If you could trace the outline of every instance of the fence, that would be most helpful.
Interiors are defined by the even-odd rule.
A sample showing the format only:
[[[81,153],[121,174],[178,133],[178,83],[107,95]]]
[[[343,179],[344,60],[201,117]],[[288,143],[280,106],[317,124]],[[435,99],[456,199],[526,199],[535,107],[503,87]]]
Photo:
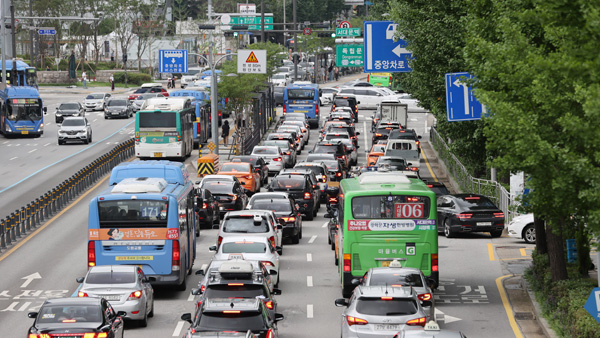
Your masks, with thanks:
[[[474,193],[489,196],[505,214],[505,219],[507,223],[512,219],[513,215],[512,209],[513,201],[509,193],[502,185],[497,182],[472,177],[468,172],[464,166],[452,152],[447,144],[438,133],[436,129],[432,127],[430,133],[430,140],[438,154],[438,158],[442,160],[446,166],[448,173],[452,176],[459,186],[462,191],[469,193]]]
[[[72,200],[91,186],[104,175],[108,173],[118,164],[134,156],[134,138],[118,145],[108,152],[98,158],[69,178],[48,192],[2,219],[0,219],[0,252],[19,239],[26,236],[29,231],[34,229],[50,218],[68,204]]]

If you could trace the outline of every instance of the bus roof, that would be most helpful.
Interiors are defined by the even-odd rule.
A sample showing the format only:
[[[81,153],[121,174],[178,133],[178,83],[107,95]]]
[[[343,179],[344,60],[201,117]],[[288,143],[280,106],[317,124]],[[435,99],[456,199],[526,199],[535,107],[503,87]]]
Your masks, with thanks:
[[[28,64],[23,61],[17,60],[16,62],[17,70],[25,70],[25,69],[30,67]],[[12,69],[13,65],[12,62],[14,61],[6,59],[8,60],[4,61],[6,62],[6,67],[7,71],[13,70]],[[1,69],[1,65],[0,67]]]
[[[435,196],[435,195],[420,179],[410,178],[397,172],[366,172],[355,178],[347,179],[342,180],[340,184],[346,195],[349,191],[357,192],[362,191],[366,192],[370,191],[371,192],[375,191],[383,193],[390,193],[396,190],[415,192],[428,192]]]
[[[320,87],[319,86],[318,84],[310,83],[294,83],[287,86],[286,89],[297,89],[314,88],[316,89]]]
[[[168,185],[165,179],[159,178],[137,177],[139,178],[128,178],[123,180],[116,185],[112,189],[112,193],[137,193],[135,194],[144,193],[162,193]]]
[[[34,97],[39,98],[39,94],[38,90],[34,87],[16,86],[18,87],[7,86],[4,90],[6,95],[10,98],[30,98]]]
[[[168,184],[177,184],[184,185],[190,182],[190,177],[183,163],[163,160],[153,160],[143,161],[140,160],[136,161],[122,163],[113,168],[111,174],[109,181],[109,185],[115,185],[127,178],[146,177],[155,177],[165,179]]]
[[[187,102],[192,101],[192,97],[160,97],[162,98],[157,97],[155,98],[150,98],[146,100],[142,109],[146,111],[158,110],[163,111],[177,111],[181,110],[185,107]]]

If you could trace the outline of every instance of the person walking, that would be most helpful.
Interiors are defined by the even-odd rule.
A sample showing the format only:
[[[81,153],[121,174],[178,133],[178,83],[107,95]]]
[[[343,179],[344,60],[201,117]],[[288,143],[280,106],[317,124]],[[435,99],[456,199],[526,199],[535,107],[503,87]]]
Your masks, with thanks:
[[[82,80],[83,88],[86,89],[87,89],[87,82],[86,84],[87,79],[87,75],[85,71],[83,71],[82,74]]]
[[[329,81],[333,81],[333,70],[334,66],[333,62],[331,62],[328,68],[328,79]]]
[[[227,146],[230,129],[229,123],[226,119],[223,123],[222,128],[222,132],[223,142],[225,146]]]
[[[334,66],[334,71],[335,81],[338,81],[339,77],[339,68],[336,66]]]
[[[109,80],[111,87],[111,91],[114,91],[115,84],[114,83],[114,78],[112,74],[111,73]]]

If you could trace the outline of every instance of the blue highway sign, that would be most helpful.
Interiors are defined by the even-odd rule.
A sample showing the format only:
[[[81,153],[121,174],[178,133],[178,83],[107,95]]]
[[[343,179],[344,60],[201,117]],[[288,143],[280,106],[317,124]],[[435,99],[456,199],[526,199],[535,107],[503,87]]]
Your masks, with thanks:
[[[590,315],[592,315],[596,321],[600,322],[600,288],[594,288],[592,291],[585,304],[584,307]]]
[[[40,28],[42,29],[38,29],[37,31],[39,35],[56,35],[56,30],[54,29],[44,28]]]
[[[188,50],[159,50],[159,73],[187,73],[188,69]]]
[[[395,36],[398,25],[392,21],[365,21],[363,34],[364,36],[364,72],[368,73],[373,72],[410,72],[413,70],[409,67],[408,62],[412,57],[412,53],[406,49],[407,44],[405,40],[401,39],[396,40]]]
[[[475,97],[472,92],[473,88],[467,85],[465,81],[474,77],[465,71],[460,73],[449,73],[445,74],[446,103],[447,107],[447,120],[451,122],[454,121],[480,120],[482,116],[487,114],[486,109]]]

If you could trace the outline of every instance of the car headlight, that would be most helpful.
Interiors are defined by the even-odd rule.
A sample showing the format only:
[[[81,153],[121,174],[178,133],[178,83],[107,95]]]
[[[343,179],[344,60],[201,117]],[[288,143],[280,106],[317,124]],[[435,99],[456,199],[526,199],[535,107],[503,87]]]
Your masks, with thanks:
[[[61,117],[63,115],[59,113],[56,113],[57,118],[58,117]]]
[[[58,130],[58,134],[64,134],[64,131],[60,130]]]

